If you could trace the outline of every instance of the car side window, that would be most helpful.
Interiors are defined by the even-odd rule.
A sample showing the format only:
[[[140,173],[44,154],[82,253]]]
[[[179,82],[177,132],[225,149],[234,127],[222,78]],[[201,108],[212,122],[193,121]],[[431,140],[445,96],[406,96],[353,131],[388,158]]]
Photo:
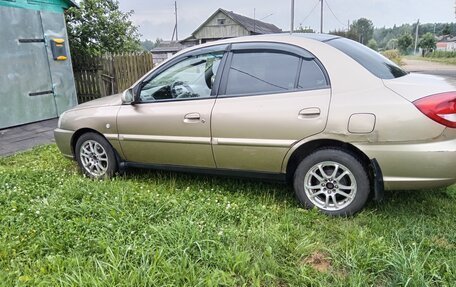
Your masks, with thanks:
[[[303,59],[301,67],[299,79],[298,84],[298,89],[304,89],[309,90],[316,89],[320,89],[328,87],[328,83],[324,73],[317,63],[312,59]]]
[[[190,57],[170,67],[159,74],[143,85],[140,92],[140,102],[148,102],[178,100],[193,98],[206,98],[210,97],[213,84],[214,84],[218,67],[223,56],[223,52],[212,53]]]
[[[284,92],[295,89],[295,84],[300,57],[285,53],[265,51],[256,51],[254,52],[234,52],[233,56],[228,74],[226,90],[226,95],[241,95],[258,93]]]

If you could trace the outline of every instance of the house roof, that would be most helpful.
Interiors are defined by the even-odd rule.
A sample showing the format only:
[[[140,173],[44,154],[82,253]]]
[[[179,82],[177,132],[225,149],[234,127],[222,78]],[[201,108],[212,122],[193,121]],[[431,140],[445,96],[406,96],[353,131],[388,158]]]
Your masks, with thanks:
[[[276,26],[272,24],[261,21],[254,19],[220,8],[213,13],[210,17],[195,30],[192,34],[193,35],[205,25],[216,15],[221,12],[243,27],[250,32],[257,34],[267,34],[280,33],[283,31]]]
[[[254,19],[229,11],[223,9],[219,9],[219,10],[238,23],[248,30],[250,32],[252,32],[260,34],[265,34],[278,33],[282,32],[282,30],[276,26],[272,24],[264,22]]]
[[[63,0],[67,2],[68,2],[70,7],[72,6],[76,7],[80,7],[79,6],[76,2],[77,1],[71,0]]]
[[[149,51],[151,52],[154,53],[159,53],[176,52],[181,50],[186,47],[183,46],[183,45],[178,42],[172,41],[161,41],[158,46],[157,46]]]
[[[70,7],[78,7],[78,4],[73,0],[39,0],[32,1],[28,0],[0,1],[0,6],[4,6],[16,8],[28,9],[42,11],[48,11],[53,12],[62,13]]]
[[[456,36],[452,37],[451,35],[442,35],[444,36],[437,37],[437,41],[440,42],[456,42]]]

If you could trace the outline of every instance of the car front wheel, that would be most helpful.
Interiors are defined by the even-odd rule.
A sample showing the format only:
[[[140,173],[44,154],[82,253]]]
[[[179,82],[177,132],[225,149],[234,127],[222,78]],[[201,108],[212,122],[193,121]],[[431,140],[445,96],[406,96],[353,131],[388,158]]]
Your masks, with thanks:
[[[316,207],[325,214],[339,216],[347,216],[355,213],[362,209],[368,198],[370,190],[369,178],[366,170],[362,163],[353,155],[342,150],[334,149],[321,149],[311,154],[302,160],[295,172],[294,179],[294,188],[299,201],[307,208],[311,208]]]
[[[113,148],[105,138],[98,134],[94,133],[85,133],[77,140],[75,148],[75,153],[78,164],[84,174],[89,177],[95,179],[108,178],[113,176],[117,169],[117,164]]]

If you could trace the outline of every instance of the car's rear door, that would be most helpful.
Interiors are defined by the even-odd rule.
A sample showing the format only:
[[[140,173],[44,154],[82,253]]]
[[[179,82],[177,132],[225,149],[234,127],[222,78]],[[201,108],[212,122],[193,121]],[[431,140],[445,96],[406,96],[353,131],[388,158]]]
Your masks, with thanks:
[[[184,54],[149,76],[139,86],[139,101],[133,105],[122,105],[119,111],[117,122],[120,142],[125,159],[131,162],[150,164],[204,167],[215,167],[211,146],[210,117],[215,100],[215,88],[219,66],[224,54],[225,45],[206,49]]]
[[[242,43],[233,44],[225,66],[217,100],[212,113],[212,145],[217,168],[271,172],[280,172],[282,163],[286,153],[296,141],[324,131],[328,114],[331,92],[329,80],[320,62],[311,54],[305,50],[298,47],[283,44],[263,43]]]

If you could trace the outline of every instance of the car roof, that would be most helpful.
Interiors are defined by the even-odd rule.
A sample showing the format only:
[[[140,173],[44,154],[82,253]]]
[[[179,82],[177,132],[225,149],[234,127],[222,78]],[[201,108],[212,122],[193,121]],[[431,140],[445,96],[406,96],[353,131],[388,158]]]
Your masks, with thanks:
[[[303,38],[320,42],[327,42],[334,39],[341,38],[340,36],[328,34],[304,33],[296,33],[292,34],[286,33],[277,33],[273,34],[254,35],[238,37],[224,39],[212,42],[209,42],[205,44],[224,43],[233,43],[242,42],[246,40],[246,39],[253,40],[272,41],[281,40],[286,42],[286,39],[294,39],[298,38],[303,39]],[[208,46],[203,44],[202,46]]]
[[[177,54],[182,54],[182,52],[186,52],[220,44],[232,44],[246,42],[250,41],[257,42],[255,41],[268,42],[279,42],[286,43],[298,39],[320,42],[321,43],[327,42],[334,39],[340,38],[340,36],[333,35],[327,34],[303,33],[295,33],[291,35],[288,33],[275,33],[277,34],[272,34],[252,35],[239,37],[229,38],[213,41],[198,45],[187,48]]]
[[[340,38],[340,36],[328,34],[324,34],[308,33],[295,33],[289,36],[292,37],[300,37],[314,40],[322,42],[326,42],[335,39]]]
[[[302,33],[295,33],[291,35],[288,33],[274,33],[276,34],[271,34],[251,35],[238,37],[228,38],[212,41],[197,45],[185,48],[177,53],[172,58],[183,54],[201,49],[218,45],[228,44],[232,44],[250,42],[265,42],[290,44],[302,47],[303,43],[308,43],[312,42],[316,44],[317,43],[320,45],[328,45],[324,42],[327,42],[333,39],[341,38],[342,37],[328,34]],[[169,61],[167,60],[159,64],[162,65]]]

